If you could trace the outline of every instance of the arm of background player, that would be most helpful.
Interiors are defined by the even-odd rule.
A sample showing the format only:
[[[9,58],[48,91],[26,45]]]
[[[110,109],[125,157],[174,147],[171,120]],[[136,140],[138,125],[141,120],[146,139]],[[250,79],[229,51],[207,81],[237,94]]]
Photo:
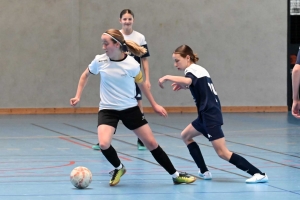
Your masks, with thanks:
[[[141,59],[141,63],[143,67],[145,78],[145,83],[144,83],[146,87],[149,87],[147,88],[151,89],[150,77],[149,72],[149,63],[147,57],[142,57]]]
[[[292,86],[293,102],[291,111],[293,116],[300,119],[300,101],[299,97],[300,81],[300,64],[296,64],[293,69],[292,74]]]

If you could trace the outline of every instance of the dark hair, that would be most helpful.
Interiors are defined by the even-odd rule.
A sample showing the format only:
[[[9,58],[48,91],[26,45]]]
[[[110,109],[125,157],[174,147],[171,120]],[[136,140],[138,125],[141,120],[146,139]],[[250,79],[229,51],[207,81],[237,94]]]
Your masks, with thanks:
[[[199,58],[188,45],[182,45],[175,49],[176,50],[172,53],[176,54],[180,54],[180,56],[184,58],[188,55],[190,56],[190,60],[194,63],[196,63],[199,59]]]
[[[134,19],[134,13],[129,9],[125,9],[121,11],[120,15],[120,19],[121,19],[123,15],[127,13],[131,14]]]

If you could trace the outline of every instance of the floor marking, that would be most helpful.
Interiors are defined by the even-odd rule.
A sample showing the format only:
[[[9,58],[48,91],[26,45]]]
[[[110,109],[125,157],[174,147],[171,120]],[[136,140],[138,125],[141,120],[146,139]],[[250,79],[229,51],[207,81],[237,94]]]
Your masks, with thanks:
[[[67,164],[56,166],[52,166],[37,168],[25,168],[9,169],[0,169],[0,171],[10,171],[25,170],[32,170],[43,169],[54,168],[58,168],[68,166],[74,165],[75,163],[75,161],[69,161],[69,163]]]

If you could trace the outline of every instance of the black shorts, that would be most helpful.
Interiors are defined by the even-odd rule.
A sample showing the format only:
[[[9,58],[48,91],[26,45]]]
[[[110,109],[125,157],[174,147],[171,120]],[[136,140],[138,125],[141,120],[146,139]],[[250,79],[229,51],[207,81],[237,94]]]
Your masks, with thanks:
[[[140,100],[142,100],[142,93],[138,85],[136,84],[138,83],[135,83],[136,87],[136,94],[135,98],[139,101]]]
[[[126,127],[131,130],[137,129],[138,128],[148,123],[145,118],[142,114],[138,106],[134,106],[136,107],[129,108],[121,111],[104,109],[105,110],[100,110],[98,113],[98,126],[103,124],[111,126],[115,128],[117,128],[117,126],[120,119]]]
[[[221,125],[208,125],[208,126],[199,120],[199,118],[198,118],[191,123],[192,125],[197,131],[202,133],[209,141],[213,141],[224,137],[224,134],[221,128]]]

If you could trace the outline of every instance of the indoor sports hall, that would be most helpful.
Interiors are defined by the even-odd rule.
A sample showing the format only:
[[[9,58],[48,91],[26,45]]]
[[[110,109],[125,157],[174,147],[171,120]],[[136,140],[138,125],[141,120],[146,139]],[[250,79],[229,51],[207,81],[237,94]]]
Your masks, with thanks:
[[[0,200],[66,200],[134,199],[157,200],[176,199],[193,200],[234,199],[295,200],[300,198],[300,120],[291,115],[292,97],[291,72],[295,64],[300,44],[300,1],[296,0],[249,1],[243,0],[220,1],[194,0],[151,0],[115,0],[111,1],[101,0],[0,0],[0,26],[0,64],[1,68],[0,79]],[[69,100],[75,96],[80,76],[96,56],[104,53],[101,38],[102,33],[111,28],[121,29],[120,12],[128,8],[134,12],[134,30],[142,32],[145,36],[149,50],[149,70],[152,94],[158,104],[164,107],[169,115],[165,118],[154,112],[147,98],[143,96],[143,105],[145,116],[156,140],[167,154],[177,171],[196,177],[196,181],[190,184],[174,184],[171,176],[161,167],[148,150],[138,150],[137,145],[137,136],[120,121],[111,142],[127,171],[116,186],[109,186],[111,177],[110,173],[114,168],[100,150],[95,150],[91,147],[98,143],[97,129],[99,104],[99,85],[102,77],[91,75],[83,92],[79,103],[73,108]],[[203,136],[193,138],[200,148],[208,168],[212,175],[212,180],[203,180],[198,173],[198,168],[181,136],[181,132],[198,116],[193,97],[189,89],[177,91],[172,90],[171,82],[165,82],[163,89],[159,87],[158,80],[165,75],[185,76],[184,72],[176,69],[172,55],[175,49],[182,44],[190,45],[199,58],[197,64],[208,70],[221,103],[224,123],[222,127],[229,150],[245,158],[268,176],[268,182],[250,184],[244,182],[252,176],[217,155],[211,142]],[[77,189],[70,181],[70,175],[73,169],[79,166],[87,167],[92,172],[92,181],[86,189]]]

